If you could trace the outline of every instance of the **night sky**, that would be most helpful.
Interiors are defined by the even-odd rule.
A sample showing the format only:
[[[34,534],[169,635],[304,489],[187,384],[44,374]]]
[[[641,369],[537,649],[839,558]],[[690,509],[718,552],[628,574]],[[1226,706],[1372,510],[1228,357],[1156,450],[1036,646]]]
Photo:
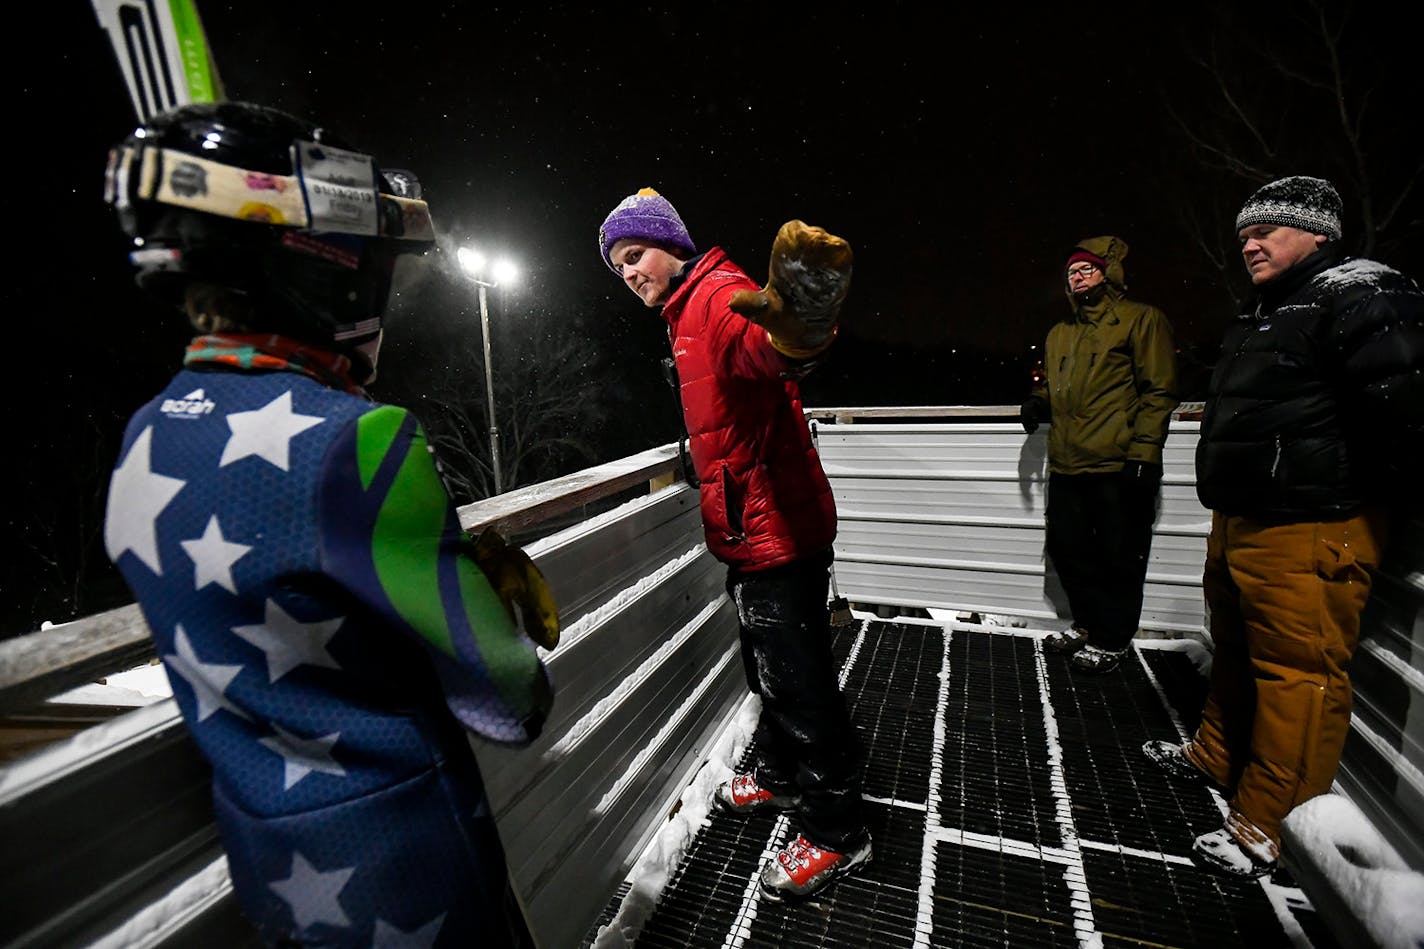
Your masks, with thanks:
[[[906,3],[864,4],[854,16],[834,4],[624,4],[592,9],[514,3],[482,7],[479,17],[461,13],[405,14],[336,23],[315,4],[283,12],[284,36],[252,23],[245,4],[211,4],[205,18],[228,92],[326,120],[388,163],[403,163],[419,173],[446,233],[507,248],[530,272],[519,306],[556,313],[571,300],[610,302],[610,320],[630,313],[593,249],[597,224],[620,198],[642,186],[654,186],[678,207],[699,247],[721,244],[754,275],[762,275],[771,237],[783,221],[794,216],[844,235],[859,255],[847,326],[870,338],[916,342],[928,339],[1011,350],[1043,334],[1062,300],[1057,270],[1065,248],[1088,234],[1123,231],[1165,292],[1177,278],[1168,231],[1145,214],[1120,141],[1152,106],[1151,72],[1162,38],[1121,17],[1105,22],[1052,6],[1033,24],[1020,8],[967,20]],[[1095,64],[1095,51],[1130,41],[1136,48],[1107,70]],[[1137,162],[1155,145],[1142,141]]]
[[[524,279],[492,297],[496,369],[509,334],[573,335],[603,354],[603,382],[672,410],[655,361],[667,350],[660,323],[603,266],[594,240],[601,218],[627,193],[652,185],[676,205],[700,248],[719,244],[760,280],[773,233],[789,217],[825,227],[852,242],[857,264],[837,349],[806,387],[809,404],[1002,404],[1019,401],[1043,335],[1066,311],[1060,266],[1076,239],[1110,233],[1126,238],[1129,293],[1166,311],[1185,353],[1214,344],[1231,310],[1237,260],[1219,270],[1191,236],[1188,217],[1214,203],[1234,209],[1257,184],[1248,174],[1336,174],[1322,146],[1331,118],[1302,82],[1281,84],[1253,43],[1299,55],[1315,67],[1308,4],[1286,4],[1303,22],[1268,20],[1264,8],[1215,18],[1210,2],[1169,15],[1117,7],[1005,4],[983,12],[921,4],[432,4],[198,3],[227,97],[272,105],[325,124],[387,166],[415,171],[448,244],[473,243],[516,260]],[[101,199],[105,153],[135,122],[119,73],[88,0],[61,0],[23,13],[14,34],[35,42],[5,64],[13,120],[3,200],[10,228],[12,342],[9,429],[20,442],[8,465],[6,601],[74,580],[74,547],[93,547],[97,518],[74,510],[99,510],[124,419],[176,369],[187,334],[180,319],[154,307],[131,285],[123,240]],[[1389,28],[1383,6],[1358,5],[1345,34],[1343,67],[1379,84],[1369,144],[1375,184],[1402,181],[1421,164],[1420,77],[1406,31]],[[1215,76],[1190,61],[1186,49],[1223,51],[1218,67],[1277,118],[1269,143],[1242,174],[1195,168],[1206,160],[1171,119],[1206,137]],[[453,276],[428,299],[423,323],[479,338],[478,309]],[[1393,260],[1401,268],[1423,260],[1418,194],[1393,218]],[[422,367],[402,355],[401,323],[391,322],[383,373],[401,397],[420,390]],[[948,370],[951,350],[1000,368],[964,375]],[[640,448],[670,440],[660,429],[648,431]],[[1347,4],[1324,5],[1332,23]]]

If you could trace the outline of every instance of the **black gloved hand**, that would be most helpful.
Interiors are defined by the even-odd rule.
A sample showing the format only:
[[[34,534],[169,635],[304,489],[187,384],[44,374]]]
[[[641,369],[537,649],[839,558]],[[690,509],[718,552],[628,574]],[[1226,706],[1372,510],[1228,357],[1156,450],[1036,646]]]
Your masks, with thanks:
[[[1040,421],[1048,420],[1049,416],[1048,405],[1042,399],[1035,397],[1030,397],[1021,404],[1020,416],[1022,425],[1026,433],[1031,434],[1035,432],[1039,426]]]
[[[1163,469],[1161,464],[1128,459],[1124,464],[1121,473],[1124,492],[1135,498],[1150,502],[1155,500],[1159,492]]]

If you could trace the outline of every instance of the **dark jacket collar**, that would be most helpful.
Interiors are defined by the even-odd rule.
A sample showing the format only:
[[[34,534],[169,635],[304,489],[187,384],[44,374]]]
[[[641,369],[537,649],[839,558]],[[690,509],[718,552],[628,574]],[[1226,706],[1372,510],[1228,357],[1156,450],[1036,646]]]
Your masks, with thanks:
[[[1105,279],[1081,296],[1070,296],[1072,316],[1069,322],[1097,323],[1113,307],[1116,302],[1124,298],[1124,292],[1120,286]]]
[[[669,282],[669,288],[668,299],[675,295],[679,288],[690,276],[708,252],[704,251],[686,260],[681,269]]]
[[[1318,274],[1338,264],[1344,257],[1343,249],[1335,242],[1327,242],[1322,247],[1287,270],[1258,288],[1257,309],[1270,311],[1275,309]]]

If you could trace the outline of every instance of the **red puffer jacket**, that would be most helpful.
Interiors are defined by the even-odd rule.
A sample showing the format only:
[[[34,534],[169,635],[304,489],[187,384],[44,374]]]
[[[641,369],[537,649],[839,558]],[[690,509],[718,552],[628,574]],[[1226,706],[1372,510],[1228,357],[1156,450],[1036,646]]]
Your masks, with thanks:
[[[708,548],[719,560],[737,569],[766,569],[830,549],[836,535],[836,512],[830,486],[813,447],[796,380],[806,371],[770,346],[765,330],[730,310],[727,303],[736,290],[761,288],[719,248],[711,248],[694,266],[663,307],[681,387],[681,397],[694,467],[701,484],[701,509]]]

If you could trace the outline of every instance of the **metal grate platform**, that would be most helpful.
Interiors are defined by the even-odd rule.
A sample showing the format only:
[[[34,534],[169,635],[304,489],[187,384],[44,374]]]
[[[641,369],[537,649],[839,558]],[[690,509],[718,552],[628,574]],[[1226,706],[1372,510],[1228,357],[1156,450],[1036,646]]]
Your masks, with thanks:
[[[1222,823],[1221,801],[1214,791],[1173,781],[1143,759],[1139,746],[1150,738],[1175,739],[1195,728],[1207,687],[1189,652],[1139,641],[1117,673],[1086,677],[1038,648],[1039,630],[862,618],[834,642],[844,688],[865,752],[865,794],[874,850],[872,864],[806,903],[789,906],[761,901],[755,883],[759,867],[788,836],[786,816],[736,817],[715,811],[696,836],[635,943],[638,947],[841,946],[967,947],[1148,946],[1337,948],[1285,871],[1257,883],[1227,880],[1196,867],[1189,858],[1192,839]]]

